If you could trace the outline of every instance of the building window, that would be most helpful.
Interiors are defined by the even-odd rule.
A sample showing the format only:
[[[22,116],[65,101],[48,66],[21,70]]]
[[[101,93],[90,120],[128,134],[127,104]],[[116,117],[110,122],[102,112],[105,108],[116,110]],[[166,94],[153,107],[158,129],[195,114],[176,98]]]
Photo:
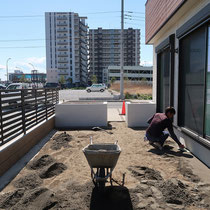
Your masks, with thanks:
[[[206,67],[205,69],[206,55],[206,28],[207,27],[203,26],[195,30],[188,35],[181,39],[180,38],[179,47],[180,50],[179,59],[179,116],[178,120],[180,126],[185,127],[199,134],[203,134],[204,127],[204,123],[203,116],[204,118],[205,90],[205,73]]]
[[[169,101],[170,85],[169,87],[170,81],[169,82],[170,58],[170,51],[169,47],[165,49],[165,50],[158,54],[157,59],[158,57],[158,66],[157,68],[159,81],[157,91],[158,89],[157,97],[158,95],[158,111],[163,112],[164,112],[165,108],[169,106],[170,102]]]

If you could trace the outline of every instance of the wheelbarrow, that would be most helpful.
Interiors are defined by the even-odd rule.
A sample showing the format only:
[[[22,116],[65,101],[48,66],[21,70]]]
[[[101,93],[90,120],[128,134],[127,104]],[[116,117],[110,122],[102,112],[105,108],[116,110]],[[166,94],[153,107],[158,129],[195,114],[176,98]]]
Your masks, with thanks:
[[[83,152],[86,158],[91,169],[91,177],[93,182],[95,186],[101,189],[105,188],[105,183],[109,181],[106,180],[110,179],[110,182],[112,186],[112,181],[116,181],[112,179],[112,173],[117,163],[121,150],[119,146],[116,141],[114,144],[108,143],[103,143],[93,144],[92,141],[92,137],[91,139],[91,143],[84,148],[83,147]]]

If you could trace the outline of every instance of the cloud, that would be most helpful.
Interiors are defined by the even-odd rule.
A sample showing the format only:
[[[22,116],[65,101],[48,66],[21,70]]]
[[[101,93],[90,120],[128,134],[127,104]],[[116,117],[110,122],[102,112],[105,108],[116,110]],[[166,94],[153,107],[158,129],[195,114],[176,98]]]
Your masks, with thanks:
[[[46,62],[46,57],[31,57],[18,61],[16,61],[13,63],[13,67],[10,68],[16,69],[14,68],[22,70],[24,73],[29,72],[34,68],[31,66],[35,66],[33,67],[41,72],[46,72],[46,67],[45,67],[46,65],[45,60]]]
[[[29,63],[36,64],[45,64],[46,58],[47,57],[29,57],[31,58],[27,58],[27,60]]]
[[[140,65],[147,66],[153,66],[153,62],[151,61],[142,61],[141,60]]]
[[[0,69],[6,69],[6,66],[5,65],[1,65],[0,63]]]

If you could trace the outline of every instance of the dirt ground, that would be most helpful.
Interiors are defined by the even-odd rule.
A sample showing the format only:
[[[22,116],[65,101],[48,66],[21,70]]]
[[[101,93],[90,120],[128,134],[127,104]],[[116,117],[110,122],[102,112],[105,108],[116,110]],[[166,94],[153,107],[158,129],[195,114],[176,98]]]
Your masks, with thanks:
[[[152,85],[142,84],[141,84],[138,82],[124,81],[124,93],[128,92],[130,94],[152,94]],[[116,90],[114,91],[120,92],[120,83],[118,82],[116,82],[112,84],[110,88],[112,90]]]
[[[210,209],[210,184],[204,182],[198,176],[194,175],[188,164],[188,160],[193,157],[190,153],[178,151],[174,142],[170,140],[166,142],[167,145],[162,152],[154,148],[143,140],[145,130],[127,128],[125,122],[112,122],[109,127],[110,132],[86,130],[58,131],[45,145],[39,152],[0,194],[0,209],[37,209],[57,209],[84,210],[88,209],[97,210],[120,210],[143,209]],[[113,178],[121,184],[123,173],[125,173],[125,183],[124,187],[117,185],[111,186],[107,182],[104,191],[99,191],[94,186],[91,180],[90,173],[90,168],[84,155],[82,150],[90,141],[90,135],[93,139],[93,143],[103,142],[110,143],[114,143],[117,139],[122,151],[116,166],[113,172]]]

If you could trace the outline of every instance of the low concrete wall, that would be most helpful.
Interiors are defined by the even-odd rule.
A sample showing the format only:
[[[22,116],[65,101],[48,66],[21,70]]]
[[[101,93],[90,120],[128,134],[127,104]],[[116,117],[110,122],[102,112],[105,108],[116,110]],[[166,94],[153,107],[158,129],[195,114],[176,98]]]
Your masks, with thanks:
[[[126,102],[126,123],[128,127],[146,127],[148,126],[147,121],[151,116],[155,114],[156,108],[156,104],[152,102],[148,102],[136,103]]]
[[[54,128],[55,120],[54,116],[52,118],[47,121],[43,123],[27,134],[20,138],[7,143],[8,144],[3,145],[0,151],[0,176],[2,175],[11,167],[21,158],[33,147],[43,138]]]
[[[76,103],[71,102],[67,102],[62,104],[57,104],[55,107],[55,127],[60,129],[69,128],[85,128],[97,126],[103,127],[107,126],[107,102],[74,102]]]

